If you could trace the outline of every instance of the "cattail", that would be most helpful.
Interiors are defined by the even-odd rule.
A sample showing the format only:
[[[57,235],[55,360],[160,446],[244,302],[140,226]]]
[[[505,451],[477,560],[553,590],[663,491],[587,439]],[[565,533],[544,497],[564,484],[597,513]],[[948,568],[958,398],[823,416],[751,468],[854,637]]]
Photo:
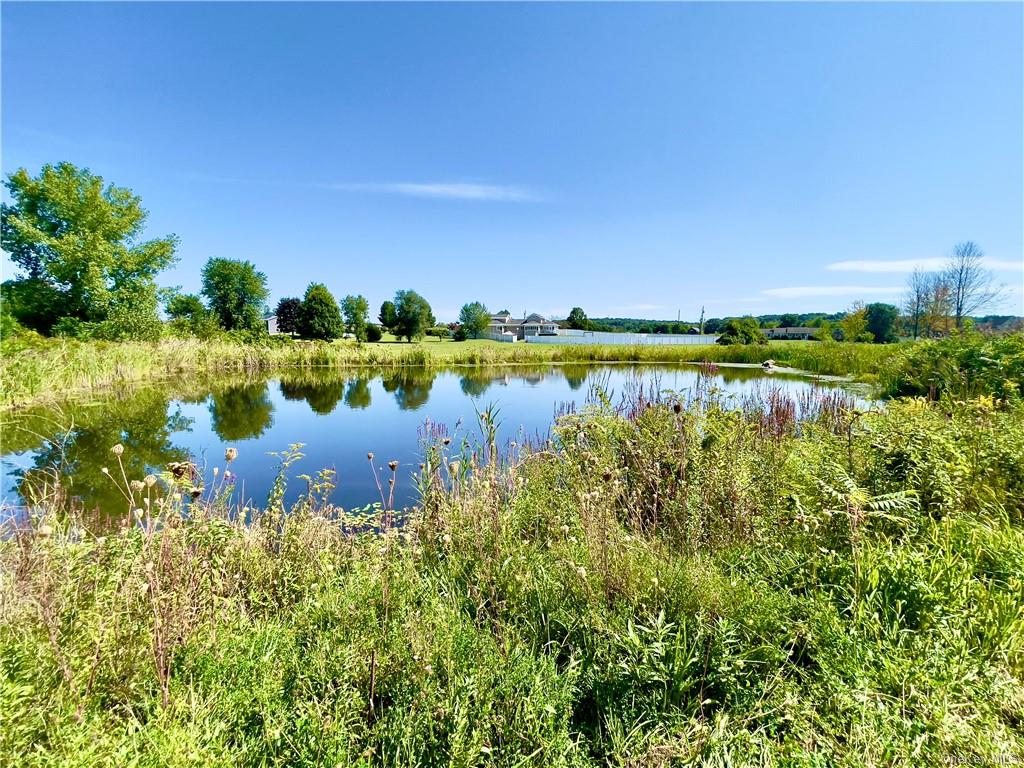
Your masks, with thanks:
[[[119,457],[124,453],[124,448],[122,444],[118,443],[111,447],[111,453],[117,457]]]
[[[234,447],[228,447],[225,452],[225,458],[227,462],[231,462],[237,457],[238,453],[237,449]]]

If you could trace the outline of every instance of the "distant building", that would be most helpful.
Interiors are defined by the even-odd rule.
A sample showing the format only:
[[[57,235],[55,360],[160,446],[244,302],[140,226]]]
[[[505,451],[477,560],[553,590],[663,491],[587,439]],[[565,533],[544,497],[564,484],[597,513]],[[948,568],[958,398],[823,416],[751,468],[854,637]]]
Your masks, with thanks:
[[[487,331],[487,337],[509,340],[521,340],[533,336],[556,336],[558,329],[558,324],[545,318],[539,314],[533,313],[522,319],[515,318],[507,314],[492,315]]]
[[[769,340],[806,340],[813,339],[820,329],[811,327],[778,327],[772,328],[764,329],[764,333]]]
[[[272,315],[264,318],[264,321],[268,334],[273,335],[279,334],[276,315]]]

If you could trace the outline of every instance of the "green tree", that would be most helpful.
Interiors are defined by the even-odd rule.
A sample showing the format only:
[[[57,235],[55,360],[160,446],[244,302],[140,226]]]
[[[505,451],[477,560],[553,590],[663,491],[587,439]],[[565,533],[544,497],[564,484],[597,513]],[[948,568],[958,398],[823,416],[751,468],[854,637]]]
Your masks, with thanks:
[[[233,385],[212,392],[209,407],[212,430],[223,440],[227,442],[258,437],[272,426],[274,406],[270,398],[266,381],[248,384]]]
[[[247,261],[218,258],[210,258],[202,269],[202,295],[207,298],[210,310],[215,314],[221,326],[227,330],[258,330],[262,323],[262,307],[269,295],[265,274],[257,270],[253,264]]]
[[[372,342],[379,342],[382,337],[382,330],[379,325],[371,323],[367,325],[366,333],[367,331],[367,341]]]
[[[428,328],[434,327],[435,321],[429,302],[413,290],[399,290],[395,296],[394,305],[396,316],[396,321],[394,332],[399,338],[404,338],[408,341],[422,337]]]
[[[490,315],[485,305],[480,302],[472,302],[464,305],[460,311],[459,320],[461,326],[465,331],[467,335],[475,339],[480,337],[480,335],[486,331],[490,323]]]
[[[300,335],[306,338],[328,340],[336,339],[342,335],[344,326],[337,302],[325,285],[318,283],[311,283],[306,290],[302,303],[299,315],[298,330]]]
[[[381,327],[389,333],[394,333],[397,323],[397,316],[395,304],[390,301],[384,301],[381,306],[378,317]]]
[[[868,321],[867,312],[862,302],[855,302],[839,322],[839,326],[843,337],[843,341],[853,342],[860,341],[871,341],[873,337],[868,330]]]
[[[298,328],[298,321],[301,309],[301,300],[294,297],[286,297],[279,300],[276,309],[275,314],[277,322],[277,328],[280,333],[292,334],[297,332]]]
[[[781,315],[778,326],[785,328],[796,327],[800,326],[800,320],[798,315],[792,313],[788,313]]]
[[[23,168],[8,176],[5,184],[12,202],[1,206],[2,247],[25,275],[13,282],[32,281],[26,290],[12,289],[18,298],[11,311],[22,324],[47,333],[61,316],[94,323],[105,322],[115,310],[114,327],[104,330],[107,336],[150,335],[158,327],[155,275],[174,263],[177,238],[173,235],[137,243],[148,218],[139,198],[128,189],[104,183],[102,178],[68,163],[44,166],[35,178]],[[31,308],[25,300],[30,293],[33,298]]]
[[[354,335],[359,343],[367,341],[367,334],[369,305],[367,299],[361,295],[348,295],[342,301],[341,308],[347,330]]]
[[[591,324],[585,312],[579,307],[574,307],[570,312],[567,319],[568,324],[570,328],[575,329],[586,330],[590,328]]]
[[[895,341],[897,337],[897,327],[899,320],[899,309],[894,305],[876,302],[865,306],[865,312],[868,332],[872,334],[875,343],[889,343]]]
[[[726,321],[723,331],[716,342],[720,344],[764,344],[767,340],[756,319],[748,316],[741,318],[732,318]]]
[[[215,335],[219,329],[216,319],[203,303],[198,295],[191,294],[175,293],[168,300],[165,307],[172,328],[180,334],[194,336],[204,339],[208,339]]]

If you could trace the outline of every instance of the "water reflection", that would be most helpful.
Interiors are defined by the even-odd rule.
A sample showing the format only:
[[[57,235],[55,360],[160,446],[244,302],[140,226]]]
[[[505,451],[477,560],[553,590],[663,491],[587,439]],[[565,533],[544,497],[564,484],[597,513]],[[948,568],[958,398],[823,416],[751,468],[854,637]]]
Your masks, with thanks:
[[[228,442],[258,437],[273,425],[274,406],[270,399],[266,381],[262,380],[228,387],[214,391],[211,395],[209,410],[212,428],[221,439]],[[336,400],[327,411],[333,410]]]
[[[693,366],[577,365],[460,369],[448,373],[409,367],[385,371],[316,369],[214,382],[169,382],[88,402],[7,414],[3,426],[2,498],[6,503],[33,502],[52,489],[53,472],[59,472],[66,495],[80,498],[82,506],[119,517],[125,512],[125,500],[103,467],[121,474],[110,446],[124,444],[125,475],[131,480],[162,470],[170,462],[194,458],[210,472],[227,445],[238,445],[239,496],[261,504],[273,479],[275,460],[266,455],[294,443],[305,443],[306,462],[298,471],[311,473],[328,466],[337,467],[343,483],[333,500],[345,506],[362,506],[377,497],[372,477],[365,473],[366,452],[400,461],[406,474],[420,461],[416,430],[427,420],[450,427],[461,422],[465,433],[475,435],[476,400],[485,398],[501,407],[503,439],[517,439],[517,434],[546,434],[556,407],[564,403],[582,405],[592,384],[608,387],[617,397],[641,374],[649,386],[680,391],[695,385],[699,370]],[[737,394],[748,394],[765,378],[761,370],[720,368],[711,384]],[[777,375],[765,383],[766,387],[784,386],[796,393],[814,386],[809,380]],[[413,503],[411,482],[398,492],[399,504]]]

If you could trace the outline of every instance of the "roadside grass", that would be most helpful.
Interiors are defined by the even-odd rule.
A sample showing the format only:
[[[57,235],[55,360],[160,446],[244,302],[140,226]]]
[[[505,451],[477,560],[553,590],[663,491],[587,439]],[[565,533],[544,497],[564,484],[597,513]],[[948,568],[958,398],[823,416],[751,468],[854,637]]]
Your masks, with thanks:
[[[265,343],[239,343],[220,340],[166,339],[154,343],[78,341],[46,338],[25,334],[3,341],[0,375],[0,407],[21,406],[132,382],[186,375],[238,371],[251,372],[277,368],[422,366],[426,367],[515,365],[536,363],[633,362],[663,363],[702,362],[759,364],[767,360],[820,375],[850,375],[871,378],[896,351],[897,346],[806,342],[777,342],[762,346],[641,346],[508,344],[486,340],[459,342],[431,339],[410,343],[387,341],[359,345],[351,341],[329,343],[296,341],[270,336]]]
[[[298,446],[283,454],[280,478],[263,511],[233,509],[228,480],[201,489],[186,465],[150,477],[120,476],[127,450],[112,447],[110,474],[123,489],[122,530],[96,537],[70,512],[57,483],[41,489],[34,517],[0,542],[0,765],[520,766],[823,765],[847,767],[1011,762],[1024,756],[1024,406],[1013,402],[900,399],[863,414],[834,392],[798,402],[777,394],[734,411],[708,387],[688,406],[639,387],[614,404],[598,391],[589,407],[559,420],[552,443],[498,450],[492,413],[482,413],[480,442],[456,444],[430,438],[424,443],[419,508],[402,526],[388,503],[388,457],[378,457],[382,504],[364,511],[341,511],[324,501],[333,481],[329,473],[302,480],[308,489],[287,514],[280,502]]]

